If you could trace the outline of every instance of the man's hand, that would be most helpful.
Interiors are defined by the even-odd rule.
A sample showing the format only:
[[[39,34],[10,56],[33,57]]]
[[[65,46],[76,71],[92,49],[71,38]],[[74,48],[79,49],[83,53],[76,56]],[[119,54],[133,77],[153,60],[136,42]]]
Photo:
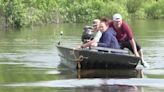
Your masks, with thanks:
[[[95,47],[99,45],[97,44],[99,43],[95,42],[90,45]]]
[[[140,57],[139,53],[137,52],[138,51],[134,52],[134,54],[136,57]]]

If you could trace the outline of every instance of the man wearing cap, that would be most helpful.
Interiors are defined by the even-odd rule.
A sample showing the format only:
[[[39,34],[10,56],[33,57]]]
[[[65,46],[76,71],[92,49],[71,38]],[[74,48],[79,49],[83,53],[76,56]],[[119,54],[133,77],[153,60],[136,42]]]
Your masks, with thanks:
[[[143,55],[142,51],[141,46],[138,45],[134,39],[132,31],[128,24],[123,21],[122,22],[122,17],[121,15],[117,13],[118,14],[114,14],[113,17],[113,21],[109,23],[109,27],[112,27],[116,33],[116,37],[121,47],[121,49],[126,48],[127,48],[133,52],[135,56],[140,57],[141,57],[141,64],[145,67],[149,67],[147,63],[145,61],[144,63]]]

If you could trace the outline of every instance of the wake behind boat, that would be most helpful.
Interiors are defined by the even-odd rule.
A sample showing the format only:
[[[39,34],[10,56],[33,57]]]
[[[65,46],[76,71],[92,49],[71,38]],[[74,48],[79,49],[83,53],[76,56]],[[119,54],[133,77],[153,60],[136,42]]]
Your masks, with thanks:
[[[61,63],[66,66],[70,68],[77,69],[75,68],[82,69],[135,69],[137,65],[141,59],[140,57],[136,57],[131,55],[130,54],[127,50],[115,49],[110,48],[96,47],[84,48],[76,49],[68,47],[66,47],[58,45],[57,48],[59,52],[59,55],[61,59]]]

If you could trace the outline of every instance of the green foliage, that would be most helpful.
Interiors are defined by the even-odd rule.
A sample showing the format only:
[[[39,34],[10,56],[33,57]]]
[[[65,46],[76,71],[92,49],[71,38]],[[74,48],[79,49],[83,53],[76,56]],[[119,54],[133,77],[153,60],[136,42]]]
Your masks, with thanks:
[[[127,17],[128,15],[127,11],[124,5],[122,4],[120,4],[116,2],[111,2],[111,1],[107,3],[106,3],[103,9],[103,12],[102,12],[104,15],[110,17],[108,18],[112,18],[113,14],[118,13],[120,13],[122,16]]]
[[[58,8],[57,9],[57,4],[55,0],[27,0],[29,1],[23,0],[1,0],[0,3],[1,3],[0,6],[2,10],[0,10],[1,13],[2,11],[2,15],[5,19],[6,25],[12,26],[18,28],[25,26],[30,25],[41,23],[48,23],[49,21],[53,21],[56,16],[55,15]]]
[[[138,11],[141,5],[142,1],[142,0],[128,0],[126,5],[128,13],[136,13],[137,9]]]
[[[75,22],[78,23],[87,22],[91,21],[96,18],[100,18],[103,16],[105,16],[111,19],[113,14],[115,13],[119,13],[125,18],[136,18],[140,19],[151,18],[155,19],[164,18],[164,14],[163,16],[164,10],[164,1],[162,0],[0,0],[0,16],[4,18],[6,25],[19,28],[25,26],[29,26],[37,24],[49,23],[56,22],[54,23],[67,22],[71,23]]]
[[[164,1],[162,0],[157,1],[159,2],[153,2],[150,4],[146,6],[148,7],[145,7],[145,11],[147,15],[148,18],[159,19],[160,18],[164,18],[164,14],[163,16],[164,12],[164,6],[163,8],[164,4]]]
[[[1,1],[3,2],[2,9],[3,7],[3,11],[2,11],[4,14],[5,19],[6,17],[6,23],[8,23],[14,27],[17,27],[18,28],[24,25],[24,21],[23,23],[24,19],[25,9],[24,8],[24,4],[20,3],[23,1],[21,0],[11,0],[13,1],[7,0]]]
[[[121,5],[116,2],[109,1],[105,2],[102,0],[92,0],[88,1],[83,0],[79,2],[76,2],[78,1],[69,4],[65,11],[61,13],[66,16],[64,16],[64,17],[67,23],[68,22],[86,22],[91,21],[96,18],[102,18],[100,17],[105,16],[111,18],[114,13],[120,13],[126,16],[128,15],[128,14],[125,7],[123,6],[125,5]]]
[[[95,1],[96,2],[92,1],[88,2],[84,1],[79,1],[81,2],[77,2],[71,3],[68,5],[69,6],[65,8],[65,11],[62,12],[62,14],[65,15],[64,17],[67,23],[68,22],[86,22],[94,18],[96,18],[96,14],[99,14],[98,10],[99,11],[100,9],[100,3],[98,3]],[[96,5],[96,7],[92,7],[95,5]]]

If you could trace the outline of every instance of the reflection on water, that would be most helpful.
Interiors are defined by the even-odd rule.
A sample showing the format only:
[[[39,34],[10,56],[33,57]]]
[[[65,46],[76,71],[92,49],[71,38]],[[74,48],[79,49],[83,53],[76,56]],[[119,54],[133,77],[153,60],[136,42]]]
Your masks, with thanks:
[[[77,70],[77,78],[80,78],[78,79],[83,78],[142,78],[143,76],[142,70],[135,70],[137,69],[131,70],[118,70],[120,69],[116,70],[105,70],[101,69],[103,70]]]
[[[142,70],[104,70],[79,70],[81,71],[60,70],[60,74],[62,77],[58,80],[41,81],[37,82],[25,83],[21,83],[7,84],[2,86],[9,87],[14,87],[18,88],[29,87],[34,87],[39,89],[42,88],[48,88],[46,87],[53,88],[64,88],[61,90],[67,89],[67,91],[66,92],[88,92],[146,92],[144,91],[142,91],[146,88],[150,88],[152,87],[159,88],[157,87],[162,88],[164,87],[164,80],[156,79],[141,78],[144,76],[142,75]],[[146,91],[147,92],[151,92],[150,90],[148,91]],[[143,87],[143,86],[147,86],[148,87]],[[61,91],[60,89],[59,92]],[[57,72],[56,74],[58,74]],[[111,72],[113,73],[110,73]]]
[[[80,81],[88,80],[92,81],[92,79],[105,80],[109,80],[111,81],[112,79],[113,83],[114,83],[115,80],[115,82],[118,81],[114,79],[127,80],[128,82],[128,79],[137,80],[145,80],[142,70],[81,70],[73,71],[62,69],[64,70],[55,71],[54,69],[53,71],[51,70],[44,73],[45,75],[49,74],[57,76],[56,75],[56,74],[60,74],[60,76],[63,76],[59,79],[61,80],[52,80],[52,81],[60,83],[60,81],[62,84],[67,85],[63,83],[62,82],[66,81],[69,82],[70,82],[78,80],[79,80]],[[112,82],[108,83],[111,84]],[[77,81],[77,85],[78,83],[78,81]],[[72,83],[75,84],[76,84],[76,83]],[[54,86],[56,85],[51,85]],[[80,83],[79,85],[81,85]],[[119,81],[118,82],[119,84]]]
[[[135,86],[123,85],[104,85],[101,87],[102,91],[103,92],[142,92],[142,88],[140,87]]]
[[[143,73],[142,70],[135,70],[137,69],[131,70],[121,70],[117,69],[119,70],[77,70],[77,77],[78,79],[89,78],[97,78],[114,79],[112,78],[117,79],[133,78],[141,78],[143,77]],[[99,86],[100,89],[98,89],[102,92],[142,92],[142,87],[133,85],[117,84],[109,84],[108,81],[110,80],[103,80],[104,83]],[[99,91],[97,90],[91,90],[93,91],[89,91],[92,92]]]

